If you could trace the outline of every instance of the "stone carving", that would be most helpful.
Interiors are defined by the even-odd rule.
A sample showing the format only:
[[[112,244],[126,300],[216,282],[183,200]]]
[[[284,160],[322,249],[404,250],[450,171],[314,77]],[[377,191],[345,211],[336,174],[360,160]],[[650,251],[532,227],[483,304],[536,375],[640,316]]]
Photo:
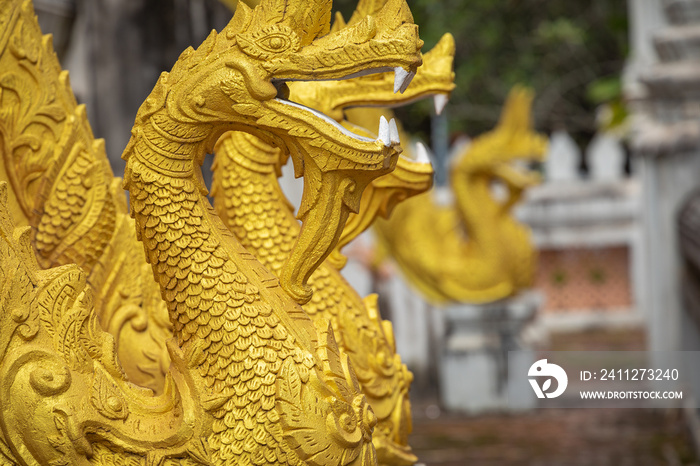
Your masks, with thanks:
[[[520,169],[515,165],[520,162],[542,161],[546,152],[546,139],[533,131],[530,116],[532,93],[524,88],[516,88],[511,92],[498,125],[494,130],[475,139],[459,157],[451,172],[451,183],[456,204],[447,206],[436,205],[430,195],[418,196],[397,206],[392,215],[387,221],[378,220],[375,228],[382,245],[397,262],[406,278],[418,288],[426,298],[435,303],[456,302],[483,303],[505,298],[530,285],[533,277],[536,252],[531,244],[529,230],[513,218],[511,209],[520,199],[524,190],[539,181],[539,175],[525,168]],[[492,183],[500,181],[506,189],[502,199],[497,198],[492,190]]]
[[[314,295],[307,279],[335,248],[350,210],[357,209],[365,187],[394,168],[399,152],[398,141],[357,136],[317,112],[287,100],[287,80],[337,80],[356,73],[397,68],[399,87],[404,87],[421,62],[418,32],[404,0],[392,0],[347,28],[330,32],[330,1],[265,0],[253,10],[240,3],[232,22],[220,33],[213,32],[198,49],[186,49],[170,73],[163,74],[138,114],[124,157],[127,163],[124,185],[130,192],[131,216],[105,157],[102,142],[94,141],[82,107],[77,105],[52,50],[50,37],[42,37],[29,1],[4,0],[0,2],[0,130],[3,160],[0,193],[0,255],[3,311],[0,318],[0,458],[7,464],[252,464],[367,465],[377,463],[371,432],[378,419],[361,390],[348,355],[339,351],[331,324],[323,318],[312,321],[299,305]],[[290,155],[305,183],[301,227],[277,278],[232,235],[208,203],[198,164],[224,132],[244,131]],[[374,353],[376,367],[395,367]],[[399,365],[400,377],[411,379]]]

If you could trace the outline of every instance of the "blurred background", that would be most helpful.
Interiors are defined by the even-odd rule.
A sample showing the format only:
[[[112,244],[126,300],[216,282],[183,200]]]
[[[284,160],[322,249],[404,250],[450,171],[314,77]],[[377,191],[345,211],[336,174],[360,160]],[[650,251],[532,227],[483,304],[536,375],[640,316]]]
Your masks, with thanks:
[[[400,268],[387,256],[379,264],[371,231],[361,236],[347,251],[351,260],[343,273],[362,295],[380,291],[383,314],[393,320],[398,352],[414,373],[414,432],[411,442],[422,463],[430,465],[697,465],[700,421],[693,398],[672,409],[509,409],[499,388],[509,384],[504,362],[508,349],[526,351],[533,362],[542,350],[634,350],[671,351],[700,349],[700,201],[700,45],[700,2],[691,0],[592,0],[584,3],[561,0],[408,0],[428,51],[446,31],[455,35],[455,89],[446,110],[437,117],[429,100],[396,110],[407,131],[432,147],[436,192],[449,203],[450,166],[471,139],[495,127],[508,92],[517,83],[534,88],[533,116],[536,129],[550,138],[546,162],[533,167],[543,175],[543,183],[530,189],[512,215],[530,227],[539,258],[533,286],[518,296],[486,305],[463,304],[431,305],[403,279]],[[198,45],[212,28],[220,30],[230,18],[237,1],[195,0],[34,0],[43,30],[54,34],[54,45],[64,68],[69,69],[77,99],[86,105],[94,133],[104,140],[117,177],[124,171],[121,157],[137,110],[162,72],[170,69],[182,50]],[[281,183],[292,200],[300,198],[300,187],[287,172]],[[357,1],[336,0],[333,7],[349,19]],[[476,379],[487,381],[481,388],[468,387]],[[511,310],[524,305],[520,315]]]

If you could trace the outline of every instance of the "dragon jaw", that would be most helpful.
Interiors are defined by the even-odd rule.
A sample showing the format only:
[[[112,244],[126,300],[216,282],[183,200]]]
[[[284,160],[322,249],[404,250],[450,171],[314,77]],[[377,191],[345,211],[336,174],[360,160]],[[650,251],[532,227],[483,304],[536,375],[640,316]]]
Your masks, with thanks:
[[[398,72],[369,75],[346,81],[331,83],[320,83],[296,82],[290,84],[290,92],[298,100],[334,118],[346,128],[357,134],[374,136],[368,129],[382,112],[381,108],[369,109],[365,107],[398,107],[429,97],[434,97],[436,113],[440,113],[447,103],[449,95],[455,86],[454,81],[453,62],[455,47],[453,36],[449,33],[444,35],[435,47],[422,56],[423,62],[415,75]],[[337,268],[342,268],[346,260],[339,250],[372,224],[377,215],[388,217],[396,204],[407,198],[428,190],[432,185],[433,170],[424,147],[421,154],[408,150],[400,156],[394,171],[375,180],[363,194],[359,211],[350,215],[337,246],[330,259]],[[341,15],[337,15],[333,30],[355,27],[364,15],[372,15],[386,4],[385,0],[361,0],[350,21],[346,26]],[[396,80],[398,75],[403,75],[407,81],[412,80],[410,87],[405,87]],[[379,139],[387,139],[380,124]],[[396,124],[392,118],[391,129],[400,134],[395,128]],[[412,159],[411,155],[421,155],[417,160]],[[385,112],[388,119],[392,117],[391,112]]]
[[[423,63],[413,75],[400,67],[388,73],[366,75],[355,79],[331,83],[323,82],[319,83],[299,82],[290,83],[291,94],[295,99],[328,115],[340,123],[344,118],[344,109],[356,107],[383,107],[396,108],[426,98],[433,97],[437,114],[441,113],[448,100],[451,93],[455,86],[454,82],[453,61],[455,49],[454,38],[447,32],[434,48],[422,55]]]
[[[315,81],[339,80],[401,67],[408,72],[398,74],[400,80],[414,72],[421,63],[420,49],[422,43],[405,0],[389,0],[378,13],[342,30],[329,33],[331,1],[295,2],[285,0],[264,0],[253,10],[240,3],[233,19],[220,34],[213,32],[197,50],[187,49],[171,72],[163,75],[137,115],[140,128],[150,121],[154,132],[171,140],[173,144],[149,160],[139,160],[150,168],[170,176],[202,178],[197,166],[223,133],[230,130],[248,132],[281,149],[282,153],[291,155],[297,176],[304,176],[304,191],[299,217],[302,221],[302,230],[280,277],[282,288],[299,303],[307,302],[313,292],[306,283],[313,270],[333,251],[349,213],[359,208],[361,194],[371,181],[393,170],[400,151],[398,138],[371,139],[354,134],[321,113],[286,99],[286,82],[302,80]],[[127,159],[138,152],[134,150],[135,141],[141,137],[150,138],[138,129],[123,156]],[[128,186],[131,174],[127,166],[124,183]]]

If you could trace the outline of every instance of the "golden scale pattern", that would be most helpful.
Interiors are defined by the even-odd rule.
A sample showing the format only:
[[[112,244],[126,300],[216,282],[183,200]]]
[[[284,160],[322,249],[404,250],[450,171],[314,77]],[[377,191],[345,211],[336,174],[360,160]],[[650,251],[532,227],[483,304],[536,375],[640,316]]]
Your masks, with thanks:
[[[286,200],[277,181],[279,175],[280,151],[249,134],[240,132],[231,132],[219,140],[215,149],[216,156],[212,167],[214,176],[212,191],[215,209],[224,223],[245,246],[252,249],[258,258],[268,269],[276,274],[280,271],[290,252],[299,229],[297,220],[290,213],[294,208]]]
[[[341,348],[350,358],[363,391],[381,422],[375,430],[375,445],[388,458],[397,464],[413,459],[406,442],[410,429],[410,409],[407,397],[408,389],[412,376],[396,356],[390,322],[381,323],[377,314],[373,320],[363,301],[337,271],[325,261],[309,278],[309,285],[315,290],[312,299],[302,307],[313,320],[326,319],[330,321]],[[255,154],[256,163],[242,159],[241,152],[260,145],[259,141],[245,145],[240,143],[249,136],[242,133],[232,133],[217,144],[214,187],[215,207],[244,246],[258,257],[269,270],[279,273],[300,230],[291,208],[279,187],[275,167],[279,162],[277,155],[273,153],[266,168],[259,167],[260,155]],[[256,225],[262,225],[265,220],[278,228],[261,228],[254,234]],[[398,438],[397,446],[387,439]]]
[[[0,75],[3,177],[9,184],[0,184],[2,228],[1,257],[13,275],[2,280],[0,327],[0,422],[3,427],[0,452],[10,462],[49,464],[208,464],[371,465],[378,460],[371,440],[376,417],[362,393],[348,356],[338,350],[331,324],[323,318],[314,323],[291,296],[335,246],[350,207],[359,203],[363,187],[394,167],[399,145],[346,137],[311,113],[276,102],[272,78],[336,79],[369,68],[403,66],[412,74],[420,63],[420,41],[404,0],[391,0],[354,26],[329,34],[330,1],[263,0],[254,11],[242,5],[222,34],[213,33],[198,49],[187,49],[170,74],[164,73],[140,111],[124,156],[128,163],[124,185],[131,190],[131,219],[108,165],[102,142],[94,141],[82,107],[78,107],[50,46],[50,38],[41,36],[30,1],[4,0],[0,2]],[[289,258],[281,270],[292,268],[283,291],[276,277],[237,240],[206,201],[196,164],[224,131],[243,127],[288,149],[312,180],[306,204],[307,214],[293,246],[280,242],[280,252],[289,247]],[[327,193],[325,179],[356,190]],[[169,321],[155,290],[156,283],[170,313]],[[317,259],[299,263],[299,250]],[[12,219],[25,228],[13,235]],[[30,73],[34,79],[18,79],[16,73]],[[318,222],[330,214],[333,225]],[[156,281],[149,280],[147,259]],[[313,242],[319,229],[325,240]],[[163,344],[172,327],[174,338]],[[147,256],[135,242],[141,240]]]
[[[149,261],[157,272],[175,326],[173,331],[183,345],[194,336],[201,344],[196,348],[203,353],[199,371],[211,392],[220,394],[219,407],[211,412],[215,419],[210,447],[219,454],[214,460],[228,461],[252,450],[263,456],[263,451],[251,441],[267,447],[267,457],[250,458],[250,464],[285,463],[286,457],[270,432],[278,425],[279,417],[275,410],[276,378],[283,362],[289,358],[306,371],[315,365],[310,357],[305,358],[268,303],[261,301],[257,288],[239,271],[205,221],[199,193],[194,185],[185,179],[165,184],[159,176],[143,170],[140,176],[131,180],[132,205],[138,223],[146,226],[140,233],[148,249]]]

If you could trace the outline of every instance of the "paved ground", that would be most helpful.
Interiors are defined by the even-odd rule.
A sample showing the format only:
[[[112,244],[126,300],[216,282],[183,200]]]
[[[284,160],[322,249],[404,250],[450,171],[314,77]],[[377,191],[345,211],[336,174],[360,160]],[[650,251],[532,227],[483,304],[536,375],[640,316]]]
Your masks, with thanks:
[[[470,418],[443,415],[434,420],[416,419],[411,444],[422,463],[431,466],[493,465],[574,466],[605,466],[688,465],[697,463],[685,432],[685,424],[678,410],[660,411],[633,409],[600,410],[595,409],[540,410],[532,414],[516,416],[485,416]]]
[[[410,441],[421,462],[429,466],[498,465],[569,466],[595,466],[700,465],[691,446],[689,435],[680,410],[608,409],[540,409],[525,415],[490,415],[471,417],[440,412],[436,404],[426,400],[415,400],[414,405],[414,432]],[[574,334],[554,335],[550,347],[557,350],[635,350],[644,348],[643,332],[610,332],[593,331]]]

